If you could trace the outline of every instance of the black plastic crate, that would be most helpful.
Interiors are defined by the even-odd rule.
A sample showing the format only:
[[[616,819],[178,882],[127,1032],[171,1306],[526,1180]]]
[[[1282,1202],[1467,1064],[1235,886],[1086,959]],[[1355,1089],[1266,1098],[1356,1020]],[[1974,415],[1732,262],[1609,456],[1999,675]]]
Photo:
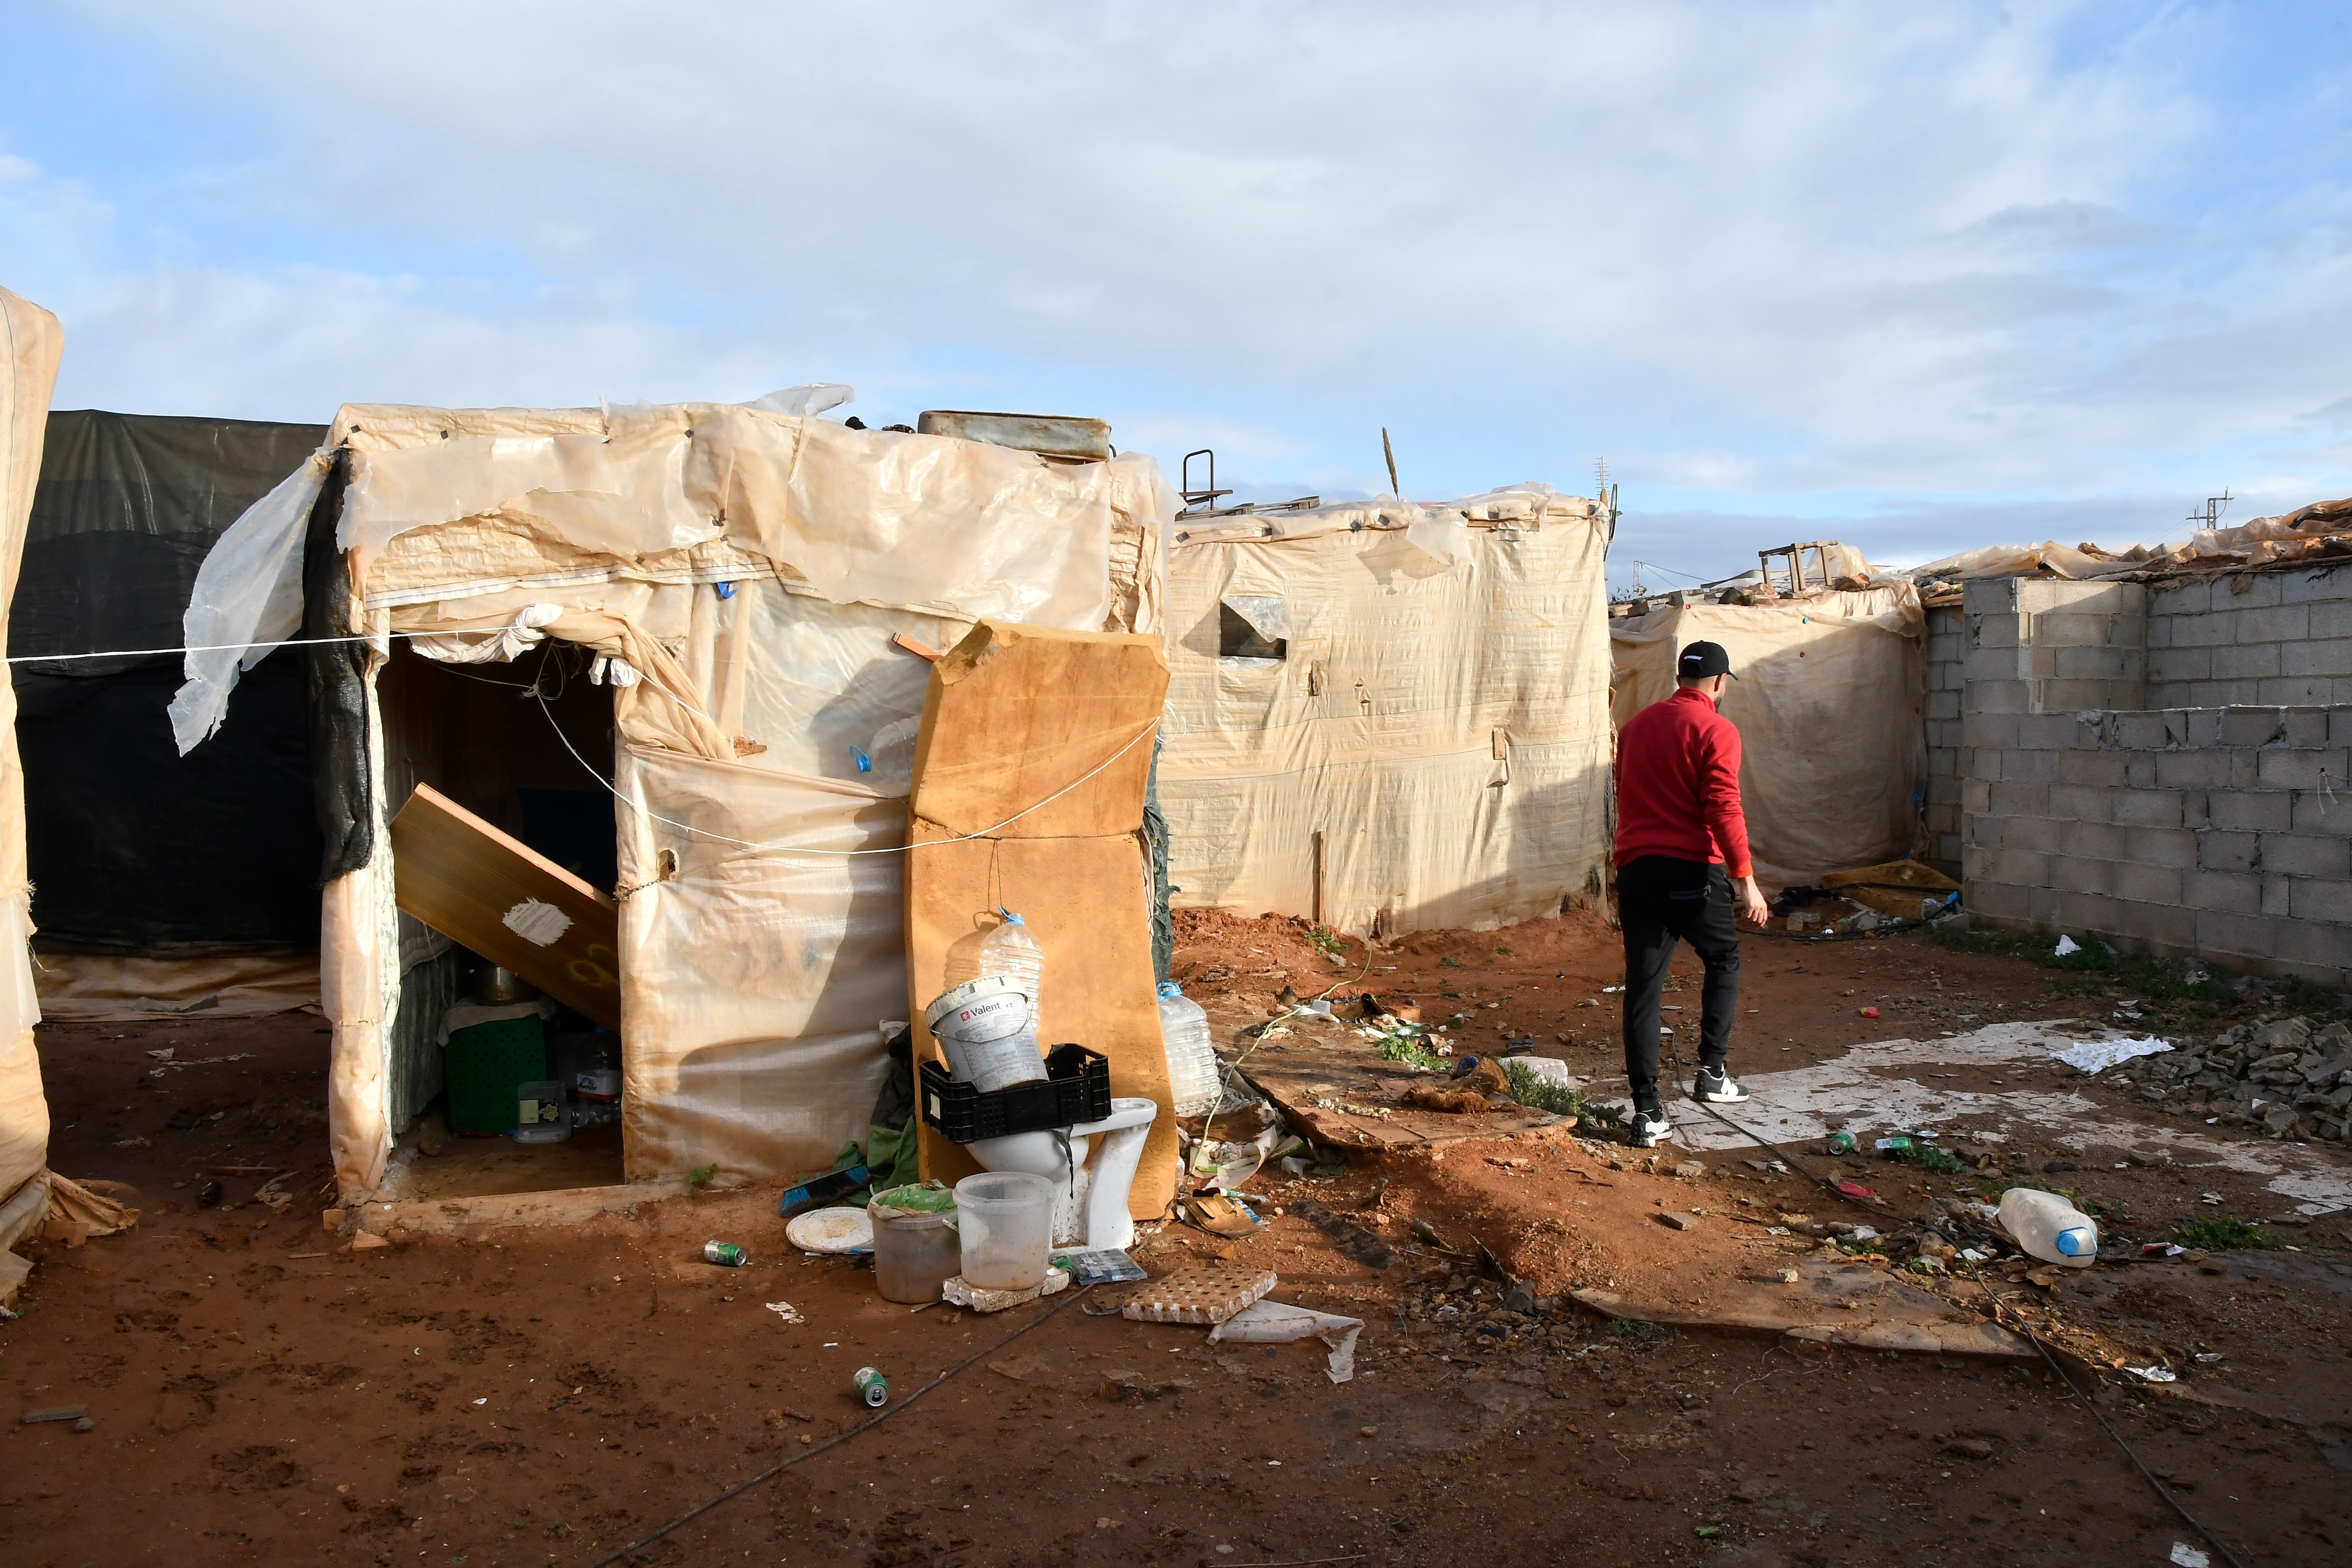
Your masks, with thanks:
[[[927,1059],[920,1068],[921,1113],[925,1123],[953,1142],[963,1144],[984,1139],[1076,1125],[1106,1119],[1112,1111],[1108,1058],[1076,1044],[1056,1045],[1045,1057],[1048,1079],[983,1092],[972,1084],[952,1079],[943,1064]]]

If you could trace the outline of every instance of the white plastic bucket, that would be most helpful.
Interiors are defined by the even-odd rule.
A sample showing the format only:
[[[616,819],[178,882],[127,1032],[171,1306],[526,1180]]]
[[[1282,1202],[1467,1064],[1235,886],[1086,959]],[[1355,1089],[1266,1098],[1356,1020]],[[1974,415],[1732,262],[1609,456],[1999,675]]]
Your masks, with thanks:
[[[1032,1028],[1029,999],[1007,977],[987,976],[956,986],[936,999],[925,1011],[925,1023],[940,1045],[954,1077],[989,1092],[1048,1077]]]

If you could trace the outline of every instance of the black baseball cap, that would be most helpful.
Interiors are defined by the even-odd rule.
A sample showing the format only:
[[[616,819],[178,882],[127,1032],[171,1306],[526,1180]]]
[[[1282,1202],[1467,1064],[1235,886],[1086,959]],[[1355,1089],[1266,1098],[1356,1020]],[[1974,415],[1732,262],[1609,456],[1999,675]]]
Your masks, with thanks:
[[[1699,679],[1719,675],[1732,675],[1727,651],[1718,643],[1702,640],[1686,645],[1680,652],[1677,666],[1677,678],[1686,679]]]

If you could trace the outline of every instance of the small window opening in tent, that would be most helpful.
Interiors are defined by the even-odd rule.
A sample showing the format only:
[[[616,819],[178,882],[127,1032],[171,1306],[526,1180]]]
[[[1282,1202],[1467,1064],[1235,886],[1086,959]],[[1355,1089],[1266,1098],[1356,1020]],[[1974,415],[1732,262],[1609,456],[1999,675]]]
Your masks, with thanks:
[[[398,917],[402,970],[398,1012],[387,1043],[388,1109],[396,1143],[387,1181],[401,1199],[413,1201],[618,1184],[624,1179],[618,1076],[624,1047],[619,1036],[403,911]],[[607,896],[618,879],[615,800],[607,786],[614,749],[611,689],[589,682],[590,654],[552,641],[507,663],[439,664],[399,644],[379,678],[387,811],[396,816],[419,785],[428,785],[466,813]]]
[[[1289,629],[1286,601],[1282,595],[1234,595],[1221,600],[1219,647],[1220,658],[1286,659]]]

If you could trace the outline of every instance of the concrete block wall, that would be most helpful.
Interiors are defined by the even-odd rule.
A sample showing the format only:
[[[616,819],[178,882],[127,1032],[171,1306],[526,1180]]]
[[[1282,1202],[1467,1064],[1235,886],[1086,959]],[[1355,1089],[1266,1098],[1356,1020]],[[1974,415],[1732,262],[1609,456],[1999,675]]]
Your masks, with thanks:
[[[2149,589],[2145,611],[2147,680],[2145,705],[2152,708],[2352,704],[2352,566],[2323,566],[2298,570],[2238,573]]]
[[[1925,736],[1927,761],[1924,823],[1927,837],[1926,859],[1955,876],[1961,860],[1966,827],[1962,804],[1966,652],[1965,616],[1961,605],[1931,607],[1927,611],[1926,652]]]
[[[1976,800],[1963,858],[1968,908],[1995,923],[2101,937],[2124,947],[2177,957],[2196,956],[2249,972],[2298,975],[2337,988],[2352,981],[2352,706],[2135,710],[2020,715],[2014,742],[1972,747],[1968,784]]]

